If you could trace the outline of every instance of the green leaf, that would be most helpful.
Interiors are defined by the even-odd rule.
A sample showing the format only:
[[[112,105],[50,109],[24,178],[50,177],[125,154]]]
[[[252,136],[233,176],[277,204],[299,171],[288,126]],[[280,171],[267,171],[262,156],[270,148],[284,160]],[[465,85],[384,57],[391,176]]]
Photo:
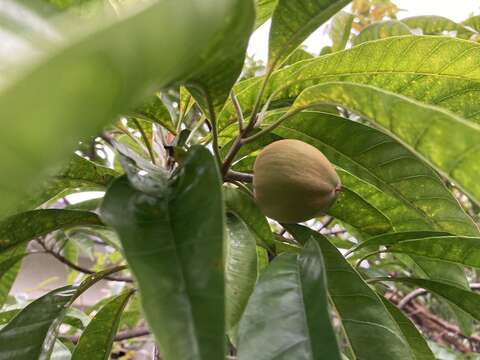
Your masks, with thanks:
[[[267,268],[261,276],[259,282],[252,295],[240,323],[239,334],[238,354],[239,360],[248,359],[327,359],[341,359],[335,335],[332,326],[328,309],[327,288],[324,265],[320,248],[316,242],[310,241],[298,256],[294,254],[284,254],[277,257]]]
[[[254,235],[260,245],[270,249],[270,250],[274,249],[274,236],[266,218],[256,204],[252,197],[239,189],[228,187],[223,187],[225,202],[228,211],[243,221]]]
[[[411,221],[411,227],[404,230],[422,230],[443,231],[461,235],[476,236],[478,231],[471,218],[466,214],[435,172],[406,148],[387,135],[371,127],[333,115],[315,112],[302,112],[289,118],[272,132],[283,138],[292,138],[304,141],[320,149],[331,162],[397,199],[396,207],[390,209],[385,205],[381,208],[376,204],[384,214],[392,220],[392,215],[399,218],[399,212],[410,215],[403,220],[404,224]],[[267,119],[266,124],[275,119]],[[402,208],[409,208],[408,212]]]
[[[413,323],[404,315],[400,309],[399,309],[389,301],[382,297],[381,299],[387,309],[395,320],[399,326],[411,349],[414,355],[415,360],[435,360],[435,357],[429,347],[423,336],[419,332]]]
[[[224,285],[222,265],[224,218],[220,176],[215,160],[206,148],[194,145],[190,150],[184,163],[170,183],[168,188],[154,188],[150,194],[135,190],[125,177],[118,178],[108,190],[101,210],[102,216],[119,234],[128,263],[137,280],[146,319],[162,350],[162,355],[166,360],[194,358],[211,360],[224,358],[224,325]]]
[[[480,268],[480,238],[475,237],[443,236],[439,237],[414,238],[401,241],[394,244],[388,247],[388,251],[393,252],[398,252],[457,263],[462,265]]]
[[[430,104],[446,108],[473,122],[480,122],[480,103],[476,100],[480,83],[480,44],[448,37],[428,36],[400,36],[361,44],[350,49],[302,62],[274,72],[269,81],[262,99],[263,104],[272,96],[272,109],[290,105],[301,91],[310,86],[326,82],[345,81],[372,85],[396,93]],[[253,107],[255,99],[263,79],[257,78],[243,81],[236,85],[235,91],[244,112],[249,115]],[[235,110],[230,102],[224,109],[219,120],[220,130],[224,129],[227,125],[236,121]]]
[[[344,11],[341,11],[333,17],[330,27],[329,35],[332,41],[332,52],[339,51],[345,49],[347,43],[349,39],[353,21],[355,16],[351,14]]]
[[[283,66],[288,66],[296,63],[300,61],[313,59],[314,57],[312,54],[305,50],[301,48],[298,48],[289,55],[289,56],[282,65]]]
[[[257,280],[257,257],[256,242],[245,223],[235,216],[231,214],[227,216],[227,234],[225,247],[225,273],[226,321],[227,331],[231,331],[240,319]]]
[[[67,286],[52,291],[31,303],[16,316],[4,327],[0,331],[0,359],[5,360],[17,360],[48,359],[53,347],[56,337],[52,334],[59,325],[57,319],[63,317],[66,311],[66,307],[76,294],[76,288],[72,286]]]
[[[159,124],[165,128],[173,134],[176,134],[176,129],[174,125],[169,111],[166,106],[163,102],[159,94],[155,94],[154,96],[150,97],[134,110],[131,115],[155,122]]]
[[[181,81],[197,86],[209,96],[214,104],[219,104],[226,98],[243,65],[242,56],[254,21],[253,2],[241,0],[180,0],[155,2],[112,23],[108,22],[95,30],[89,27],[85,35],[70,41],[62,41],[28,71],[0,89],[0,119],[11,119],[3,122],[1,141],[2,146],[0,186],[0,214],[7,212],[24,198],[24,191],[45,177],[48,167],[61,162],[76,148],[79,139],[98,133],[105,124],[136,105],[141,95],[155,87],[162,87]],[[50,91],[38,91],[48,84]]]
[[[417,287],[420,287],[428,290],[462,309],[478,321],[480,318],[480,295],[470,291],[447,283],[425,279],[400,277],[398,278],[381,278],[377,280],[400,282]]]
[[[381,126],[385,131],[408,147],[413,153],[424,160],[441,173],[456,183],[478,203],[480,203],[480,185],[476,176],[480,171],[480,165],[477,160],[480,156],[480,125],[470,123],[455,115],[440,108],[429,106],[399,95],[370,86],[351,83],[327,83],[309,88],[302,92],[296,100],[292,109],[300,109],[326,103],[342,106],[360,115]]]
[[[255,5],[256,15],[255,26],[254,28],[256,29],[265,23],[272,15],[277,5],[278,0],[255,0]]]
[[[478,16],[473,16],[462,22],[462,25],[469,27],[478,32],[480,31],[480,15],[476,15]]]
[[[21,264],[21,260],[25,257],[26,253],[25,245],[19,245],[21,246],[16,246],[0,254],[0,310],[6,302],[9,293],[14,282],[20,269]]]
[[[386,216],[373,206],[366,200],[352,190],[342,184],[342,192],[338,195],[334,204],[328,209],[327,213],[342,221],[346,222],[357,229],[367,234],[374,235],[381,234],[389,231],[392,229],[392,225],[390,221]]]
[[[385,359],[393,360],[398,359],[414,359],[399,327],[385,307],[378,295],[363,281],[361,277],[350,265],[330,242],[320,234],[303,226],[293,225],[288,225],[287,230],[300,242],[305,243],[311,239],[315,240],[320,247],[324,258],[328,283],[329,293],[341,320],[348,340],[356,359],[380,360]]]
[[[52,291],[32,302],[23,309],[4,327],[0,331],[0,360],[30,360],[34,359],[43,360],[49,359],[51,353],[56,339],[56,335],[68,308],[78,296],[109,274],[122,270],[125,267],[117,267],[94,274],[88,276],[78,287],[74,286],[66,286]]]
[[[422,16],[416,16],[402,19],[401,22],[407,25],[411,29],[417,29],[421,30],[424,35],[440,35],[445,32],[456,31],[461,34],[467,34],[472,35],[473,33],[461,25],[447,18],[441,16],[427,15]]]
[[[72,360],[104,360],[109,358],[112,346],[122,313],[131,296],[135,291],[129,290],[115,297],[102,307],[92,319],[87,327],[83,332],[72,354]]]
[[[387,38],[388,37],[403,35],[410,35],[411,33],[410,28],[406,24],[401,21],[395,20],[388,20],[374,23],[364,28],[353,40],[353,44],[356,45],[369,41]]]
[[[321,1],[315,0],[299,0],[295,1],[283,0],[278,0],[278,4],[273,13],[269,39],[269,67],[273,69],[276,65],[280,65],[283,61],[291,53],[313,32],[333,15],[340,10],[350,2],[349,0],[325,0]]]
[[[405,232],[401,232],[389,233],[376,236],[369,239],[353,247],[349,252],[355,252],[366,247],[375,249],[382,245],[387,247],[401,241],[417,239],[433,237],[448,236],[449,234],[444,232],[426,231],[407,231]]]
[[[40,210],[34,210],[18,214],[7,218],[0,223],[0,252],[22,243],[47,234],[51,232],[59,229],[77,226],[102,225],[101,221],[95,213],[83,211],[56,209],[44,209]]]

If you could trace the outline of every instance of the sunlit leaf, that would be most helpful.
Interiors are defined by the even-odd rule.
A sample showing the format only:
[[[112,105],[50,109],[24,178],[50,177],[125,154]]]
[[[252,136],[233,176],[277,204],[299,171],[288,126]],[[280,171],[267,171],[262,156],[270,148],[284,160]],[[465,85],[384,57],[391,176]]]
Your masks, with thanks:
[[[353,41],[354,45],[360,44],[364,42],[375,40],[382,39],[389,37],[403,35],[410,35],[411,31],[409,27],[404,23],[400,21],[396,20],[389,20],[387,21],[377,22],[370,25],[366,27],[355,37]]]
[[[329,35],[332,40],[332,51],[334,52],[339,51],[344,49],[349,39],[352,25],[354,19],[354,15],[341,10],[339,13],[334,16],[331,22],[330,28]]]

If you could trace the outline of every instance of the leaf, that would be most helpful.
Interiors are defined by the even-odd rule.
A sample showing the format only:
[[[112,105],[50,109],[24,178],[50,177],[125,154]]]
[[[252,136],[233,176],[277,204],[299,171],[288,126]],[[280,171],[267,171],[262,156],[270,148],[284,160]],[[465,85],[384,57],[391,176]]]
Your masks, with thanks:
[[[5,326],[0,331],[0,359],[4,360],[14,360],[48,359],[53,347],[55,340],[55,336],[47,336],[50,332],[59,325],[57,319],[62,317],[66,311],[66,307],[75,295],[76,291],[75,287],[67,286],[52,291],[36,300],[30,304],[24,309]]]
[[[420,287],[428,290],[462,309],[478,321],[480,318],[480,295],[470,291],[446,283],[425,279],[400,277],[398,278],[380,278],[377,280],[400,282],[417,287]]]
[[[400,21],[405,24],[412,29],[417,29],[421,30],[424,35],[440,35],[445,32],[454,31],[465,34],[466,33],[470,35],[473,33],[461,25],[447,18],[441,16],[427,15],[422,16],[417,16],[405,18]]]
[[[349,39],[353,21],[354,19],[354,15],[343,11],[339,11],[333,18],[331,22],[330,28],[329,35],[332,40],[332,52],[339,51],[345,49],[347,43]]]
[[[47,234],[51,232],[59,229],[77,226],[102,225],[101,221],[95,213],[83,211],[56,209],[44,209],[40,210],[34,210],[14,215],[0,222],[0,252],[4,251],[22,243]]]
[[[50,360],[70,360],[71,358],[71,353],[67,346],[62,343],[61,341],[57,340],[55,343]]]
[[[262,275],[250,299],[240,324],[239,333],[238,356],[239,360],[255,358],[259,360],[268,359],[341,359],[335,335],[332,326],[328,309],[327,290],[324,264],[319,246],[311,240],[305,247],[298,256],[294,254],[284,254],[277,257],[267,268]]]
[[[225,286],[226,308],[226,323],[227,331],[231,331],[238,322],[242,315],[248,300],[255,286],[257,278],[257,257],[256,242],[245,223],[234,215],[229,214],[227,217],[227,232],[225,248]]]
[[[363,232],[371,235],[375,235],[387,232],[392,229],[392,225],[389,219],[377,209],[370,204],[363,198],[352,190],[342,184],[342,192],[338,195],[334,204],[328,209],[327,213],[332,216],[338,219],[346,222],[352,226]]]
[[[399,326],[411,349],[413,353],[416,360],[435,360],[435,357],[429,347],[423,336],[419,332],[413,323],[404,315],[400,309],[399,309],[389,301],[382,297],[381,299],[387,309],[395,320]]]
[[[9,293],[14,282],[20,269],[21,264],[21,260],[25,257],[26,253],[25,246],[16,246],[7,251],[0,254],[0,310],[6,302]]]
[[[392,220],[392,214],[398,218],[400,212],[410,215],[404,219],[404,223],[411,221],[411,228],[405,226],[405,230],[421,230],[444,231],[454,234],[476,236],[478,231],[471,218],[466,214],[435,172],[407,149],[390,137],[371,127],[330,114],[314,112],[302,112],[289,118],[272,132],[283,138],[291,138],[301,140],[310,144],[321,150],[331,162],[397,199],[397,205],[389,210],[385,203],[381,211]],[[272,119],[266,119],[265,126],[276,119],[275,115]],[[409,208],[408,212],[402,208]]]
[[[72,286],[67,286],[56,289],[37,299],[28,305],[23,309],[4,327],[0,331],[0,360],[30,360],[34,359],[43,360],[49,359],[51,353],[55,342],[58,329],[66,313],[67,309],[76,298],[89,288],[109,274],[116,272],[124,268],[124,266],[110,269],[88,276],[78,287]]]
[[[372,248],[378,248],[380,245],[387,246],[387,247],[401,241],[441,236],[448,236],[449,234],[444,232],[426,231],[407,231],[405,232],[400,232],[390,233],[384,234],[369,238],[369,239],[353,247],[349,252],[355,252],[367,247]]]
[[[78,139],[96,134],[107,122],[136,105],[140,96],[153,87],[162,87],[182,81],[203,89],[216,105],[226,98],[243,65],[242,54],[253,24],[253,2],[241,0],[180,0],[153,3],[113,23],[105,23],[98,29],[87,27],[86,35],[69,41],[62,41],[37,63],[21,76],[0,89],[0,119],[4,119],[0,142],[2,146],[0,186],[0,214],[7,212],[23,199],[25,191],[45,177],[48,167],[62,162],[77,147]],[[50,91],[38,91],[48,84]]]
[[[256,29],[262,25],[271,17],[274,10],[277,5],[278,0],[255,0],[256,19],[254,28]]]
[[[329,292],[341,321],[355,358],[372,360],[381,359],[397,360],[414,359],[399,327],[385,307],[378,295],[370,288],[330,242],[320,234],[303,226],[293,225],[287,225],[287,231],[299,241],[304,243],[313,238],[320,247],[324,258]]]
[[[480,85],[480,44],[448,37],[426,36],[401,36],[361,44],[345,51],[315,58],[274,72],[269,81],[262,99],[263,104],[272,96],[271,109],[290,105],[301,92],[308,87],[326,82],[345,81],[371,85],[427,103],[448,109],[473,122],[480,123],[480,104],[476,99]],[[257,78],[243,81],[235,86],[235,92],[244,112],[249,115],[253,107],[255,99],[263,79]],[[223,130],[227,125],[236,121],[235,111],[230,101],[223,110],[219,120],[219,130]]]
[[[401,241],[388,247],[388,251],[393,252],[398,252],[425,257],[435,259],[452,262],[468,266],[480,268],[480,238],[476,237],[444,236],[440,237],[429,237],[417,239],[414,238]]]
[[[356,45],[369,41],[387,38],[388,37],[403,35],[410,35],[411,33],[410,29],[404,22],[396,20],[388,20],[374,23],[364,28],[353,40],[353,44]]]
[[[480,30],[480,17],[478,14],[477,16],[473,16],[462,22],[462,25],[466,26],[470,28],[471,28],[477,32],[479,32]]]
[[[184,163],[167,188],[160,188],[147,194],[133,188],[125,176],[117,179],[108,190],[101,210],[102,216],[119,234],[130,269],[136,277],[146,319],[162,350],[162,356],[166,359],[224,359],[224,336],[224,290],[222,258],[224,215],[220,177],[215,160],[205,147],[193,146]]]
[[[154,96],[150,97],[146,100],[132,112],[132,115],[140,117],[157,123],[165,128],[173,134],[176,134],[176,129],[174,125],[169,111],[166,106],[161,99],[159,94],[155,94]]]
[[[314,57],[312,54],[305,50],[301,48],[298,48],[289,55],[289,56],[282,65],[283,66],[288,66],[296,63],[300,61],[313,59]]]
[[[480,172],[480,165],[477,160],[480,155],[480,125],[470,123],[455,115],[440,108],[425,105],[405,97],[370,86],[351,83],[327,83],[309,88],[302,92],[296,100],[293,109],[300,109],[325,103],[342,106],[378,124],[388,133],[401,142],[419,157],[423,159],[438,171],[456,183],[478,203],[480,203],[480,185],[477,180],[476,174]]]
[[[283,61],[291,53],[313,32],[333,15],[347,5],[351,1],[345,0],[327,0],[323,1],[313,0],[299,0],[295,1],[283,0],[278,0],[278,4],[273,13],[269,39],[269,67],[273,69],[276,65],[280,65]]]
[[[260,245],[270,249],[270,250],[274,249],[274,237],[266,218],[256,204],[252,197],[240,190],[228,187],[224,187],[223,191],[224,191],[225,204],[227,208],[227,211],[233,214],[244,222],[249,227],[250,231],[254,234]]]
[[[72,354],[72,360],[81,360],[85,359],[92,360],[103,360],[109,358],[112,346],[122,313],[131,296],[135,291],[129,290],[114,298],[104,305],[92,319],[87,327],[83,332]]]

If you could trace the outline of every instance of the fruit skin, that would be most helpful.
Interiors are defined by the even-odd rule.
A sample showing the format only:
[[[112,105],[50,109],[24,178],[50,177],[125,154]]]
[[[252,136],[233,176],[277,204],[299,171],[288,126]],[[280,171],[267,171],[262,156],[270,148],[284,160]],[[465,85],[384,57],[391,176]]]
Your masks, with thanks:
[[[302,141],[290,139],[285,139],[274,142],[265,147],[257,157],[254,166],[253,184],[255,199],[263,213],[268,217],[283,223],[294,223],[303,222],[323,214],[334,202],[337,194],[341,188],[341,182],[333,166],[323,154],[316,148]]]

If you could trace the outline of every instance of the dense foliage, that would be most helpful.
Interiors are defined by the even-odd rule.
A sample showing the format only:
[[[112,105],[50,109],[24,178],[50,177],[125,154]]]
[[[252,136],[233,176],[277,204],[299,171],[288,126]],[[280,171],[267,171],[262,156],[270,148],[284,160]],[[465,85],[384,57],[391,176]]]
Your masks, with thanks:
[[[480,209],[480,103],[478,93],[480,82],[480,18],[473,16],[460,24],[438,16],[420,16],[397,20],[398,7],[386,0],[356,0],[346,13],[347,0],[215,0],[101,1],[51,0],[25,5],[23,1],[0,0],[0,27],[19,48],[0,58],[0,167],[0,360],[130,358],[146,335],[157,344],[150,357],[168,360],[235,358],[241,360],[318,359],[414,360],[473,358],[479,347],[480,295],[476,293],[480,253],[479,213]],[[325,215],[302,224],[281,224],[265,217],[254,200],[251,183],[254,160],[261,149],[279,139],[299,139],[317,148],[335,165],[343,190]],[[23,260],[46,253],[70,269],[66,285],[26,303],[10,292]],[[251,33],[271,18],[267,64],[245,57]],[[327,23],[332,44],[323,48],[317,57],[300,46],[320,26]],[[111,295],[86,308],[78,306],[78,298],[99,282],[109,289]],[[101,197],[86,197],[90,191],[100,191]]]

